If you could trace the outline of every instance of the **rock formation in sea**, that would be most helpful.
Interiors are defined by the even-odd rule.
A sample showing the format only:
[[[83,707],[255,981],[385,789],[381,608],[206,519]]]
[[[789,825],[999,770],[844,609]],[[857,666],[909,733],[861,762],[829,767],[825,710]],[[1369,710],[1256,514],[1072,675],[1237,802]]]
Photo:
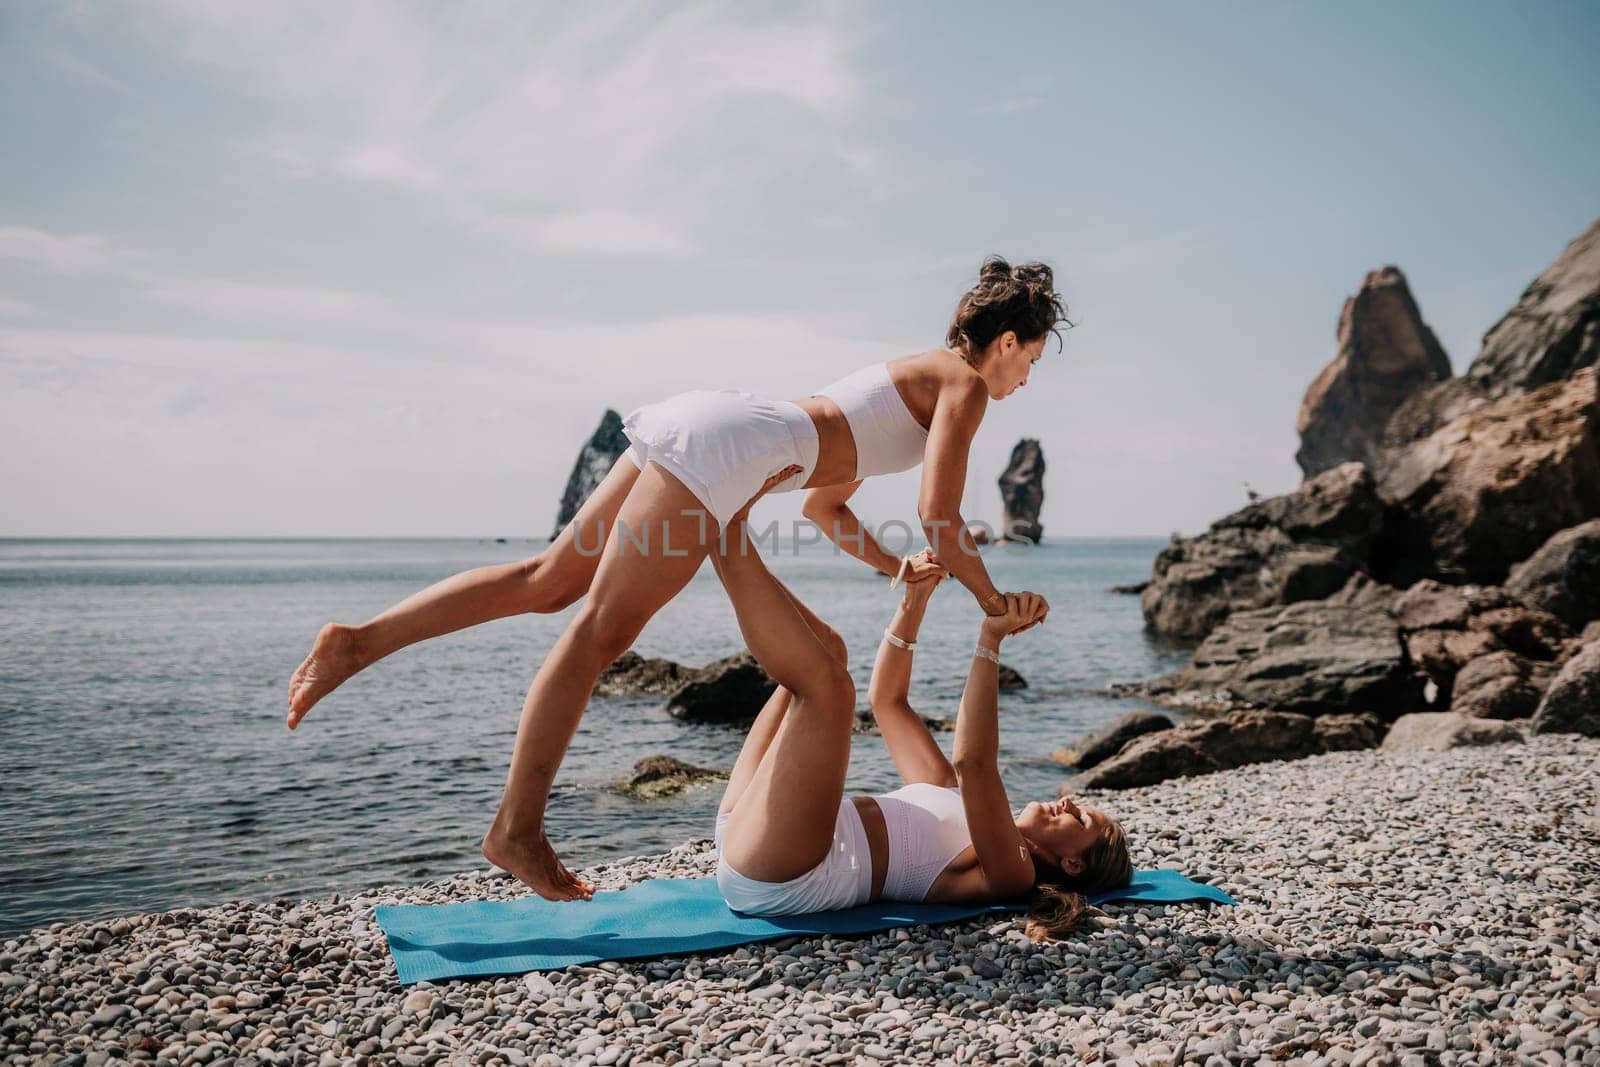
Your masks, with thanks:
[[[1007,466],[998,481],[1003,504],[1002,539],[1035,543],[1042,539],[1043,528],[1039,520],[1044,496],[1043,483],[1045,463],[1039,440],[1024,437],[1014,448]]]
[[[1351,460],[1372,464],[1389,418],[1412,393],[1451,376],[1450,360],[1420,313],[1401,270],[1388,266],[1367,275],[1357,294],[1346,300],[1338,322],[1338,353],[1307,389],[1300,409],[1297,428],[1301,441],[1296,459],[1308,478]]]
[[[615,411],[607,408],[598,427],[582,448],[563,492],[555,526],[550,536],[552,541],[575,516],[583,503],[599,484],[629,445],[623,432],[621,416]]]
[[[651,799],[674,795],[694,785],[726,780],[728,772],[691,765],[670,756],[657,754],[637,760],[629,779],[619,787],[623,793],[643,799]]]

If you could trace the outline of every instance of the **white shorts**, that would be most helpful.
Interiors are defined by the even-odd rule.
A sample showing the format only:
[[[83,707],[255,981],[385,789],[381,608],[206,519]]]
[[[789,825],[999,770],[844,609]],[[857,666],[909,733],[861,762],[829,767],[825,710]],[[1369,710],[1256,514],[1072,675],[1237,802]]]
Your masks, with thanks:
[[[811,870],[793,879],[779,883],[763,882],[748,878],[735,871],[721,855],[721,843],[728,815],[718,815],[714,839],[718,849],[717,881],[719,890],[730,909],[745,914],[774,916],[804,914],[849,908],[868,902],[871,895],[872,869],[869,843],[856,806],[848,797],[841,801],[835,824],[833,843],[827,856]]]
[[[623,429],[631,444],[627,454],[640,469],[653,460],[679,479],[696,496],[720,528],[760,490],[766,479],[789,465],[799,465],[803,470],[771,490],[781,492],[802,488],[815,467],[818,451],[817,430],[809,415],[797,405],[786,401],[772,401],[738,390],[696,390],[638,408],[623,419]]]

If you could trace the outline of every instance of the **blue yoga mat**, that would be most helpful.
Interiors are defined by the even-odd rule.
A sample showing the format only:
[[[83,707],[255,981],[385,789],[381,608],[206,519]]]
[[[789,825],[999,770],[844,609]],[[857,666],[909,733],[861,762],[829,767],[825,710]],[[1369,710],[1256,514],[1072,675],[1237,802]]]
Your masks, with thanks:
[[[897,927],[950,922],[990,913],[1025,910],[1018,904],[970,906],[881,902],[846,910],[772,918],[745,916],[728,909],[711,878],[647,880],[620,891],[597,892],[590,901],[556,902],[533,896],[513,900],[376,907],[376,919],[386,935],[401,983],[557,969],[596,961],[675,955],[808,934],[861,934]],[[1168,870],[1137,871],[1129,887],[1089,897],[1095,905],[1116,899],[1153,903],[1195,901],[1235,904],[1226,893]]]

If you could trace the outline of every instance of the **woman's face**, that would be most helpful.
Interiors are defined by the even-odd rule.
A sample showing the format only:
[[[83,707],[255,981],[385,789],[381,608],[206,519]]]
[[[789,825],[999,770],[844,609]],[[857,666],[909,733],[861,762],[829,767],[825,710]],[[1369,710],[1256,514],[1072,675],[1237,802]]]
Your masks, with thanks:
[[[1026,343],[1019,341],[1014,332],[1008,331],[996,340],[993,351],[982,372],[989,389],[991,399],[1003,399],[1026,384],[1033,365],[1041,358],[1048,335]]]
[[[1072,875],[1082,871],[1084,853],[1104,835],[1111,821],[1105,814],[1097,809],[1080,806],[1070,799],[1063,799],[1048,803],[1033,802],[1027,805],[1015,820],[1018,830],[1026,841],[1048,861],[1058,861]]]

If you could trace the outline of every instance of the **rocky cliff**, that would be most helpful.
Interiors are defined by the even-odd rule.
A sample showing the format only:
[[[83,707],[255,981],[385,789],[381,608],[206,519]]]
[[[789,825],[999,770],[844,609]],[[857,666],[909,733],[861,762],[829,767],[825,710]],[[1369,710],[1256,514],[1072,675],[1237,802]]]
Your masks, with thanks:
[[[1044,495],[1043,482],[1045,464],[1039,440],[1024,437],[1014,448],[1008,464],[998,481],[1003,503],[1003,520],[1001,534],[1003,538],[1037,543],[1042,537],[1043,528],[1039,520]]]
[[[555,526],[550,536],[552,541],[576,515],[583,503],[604,478],[616,461],[628,447],[628,441],[622,430],[622,419],[616,411],[607,408],[597,429],[581,450],[563,493]]]

